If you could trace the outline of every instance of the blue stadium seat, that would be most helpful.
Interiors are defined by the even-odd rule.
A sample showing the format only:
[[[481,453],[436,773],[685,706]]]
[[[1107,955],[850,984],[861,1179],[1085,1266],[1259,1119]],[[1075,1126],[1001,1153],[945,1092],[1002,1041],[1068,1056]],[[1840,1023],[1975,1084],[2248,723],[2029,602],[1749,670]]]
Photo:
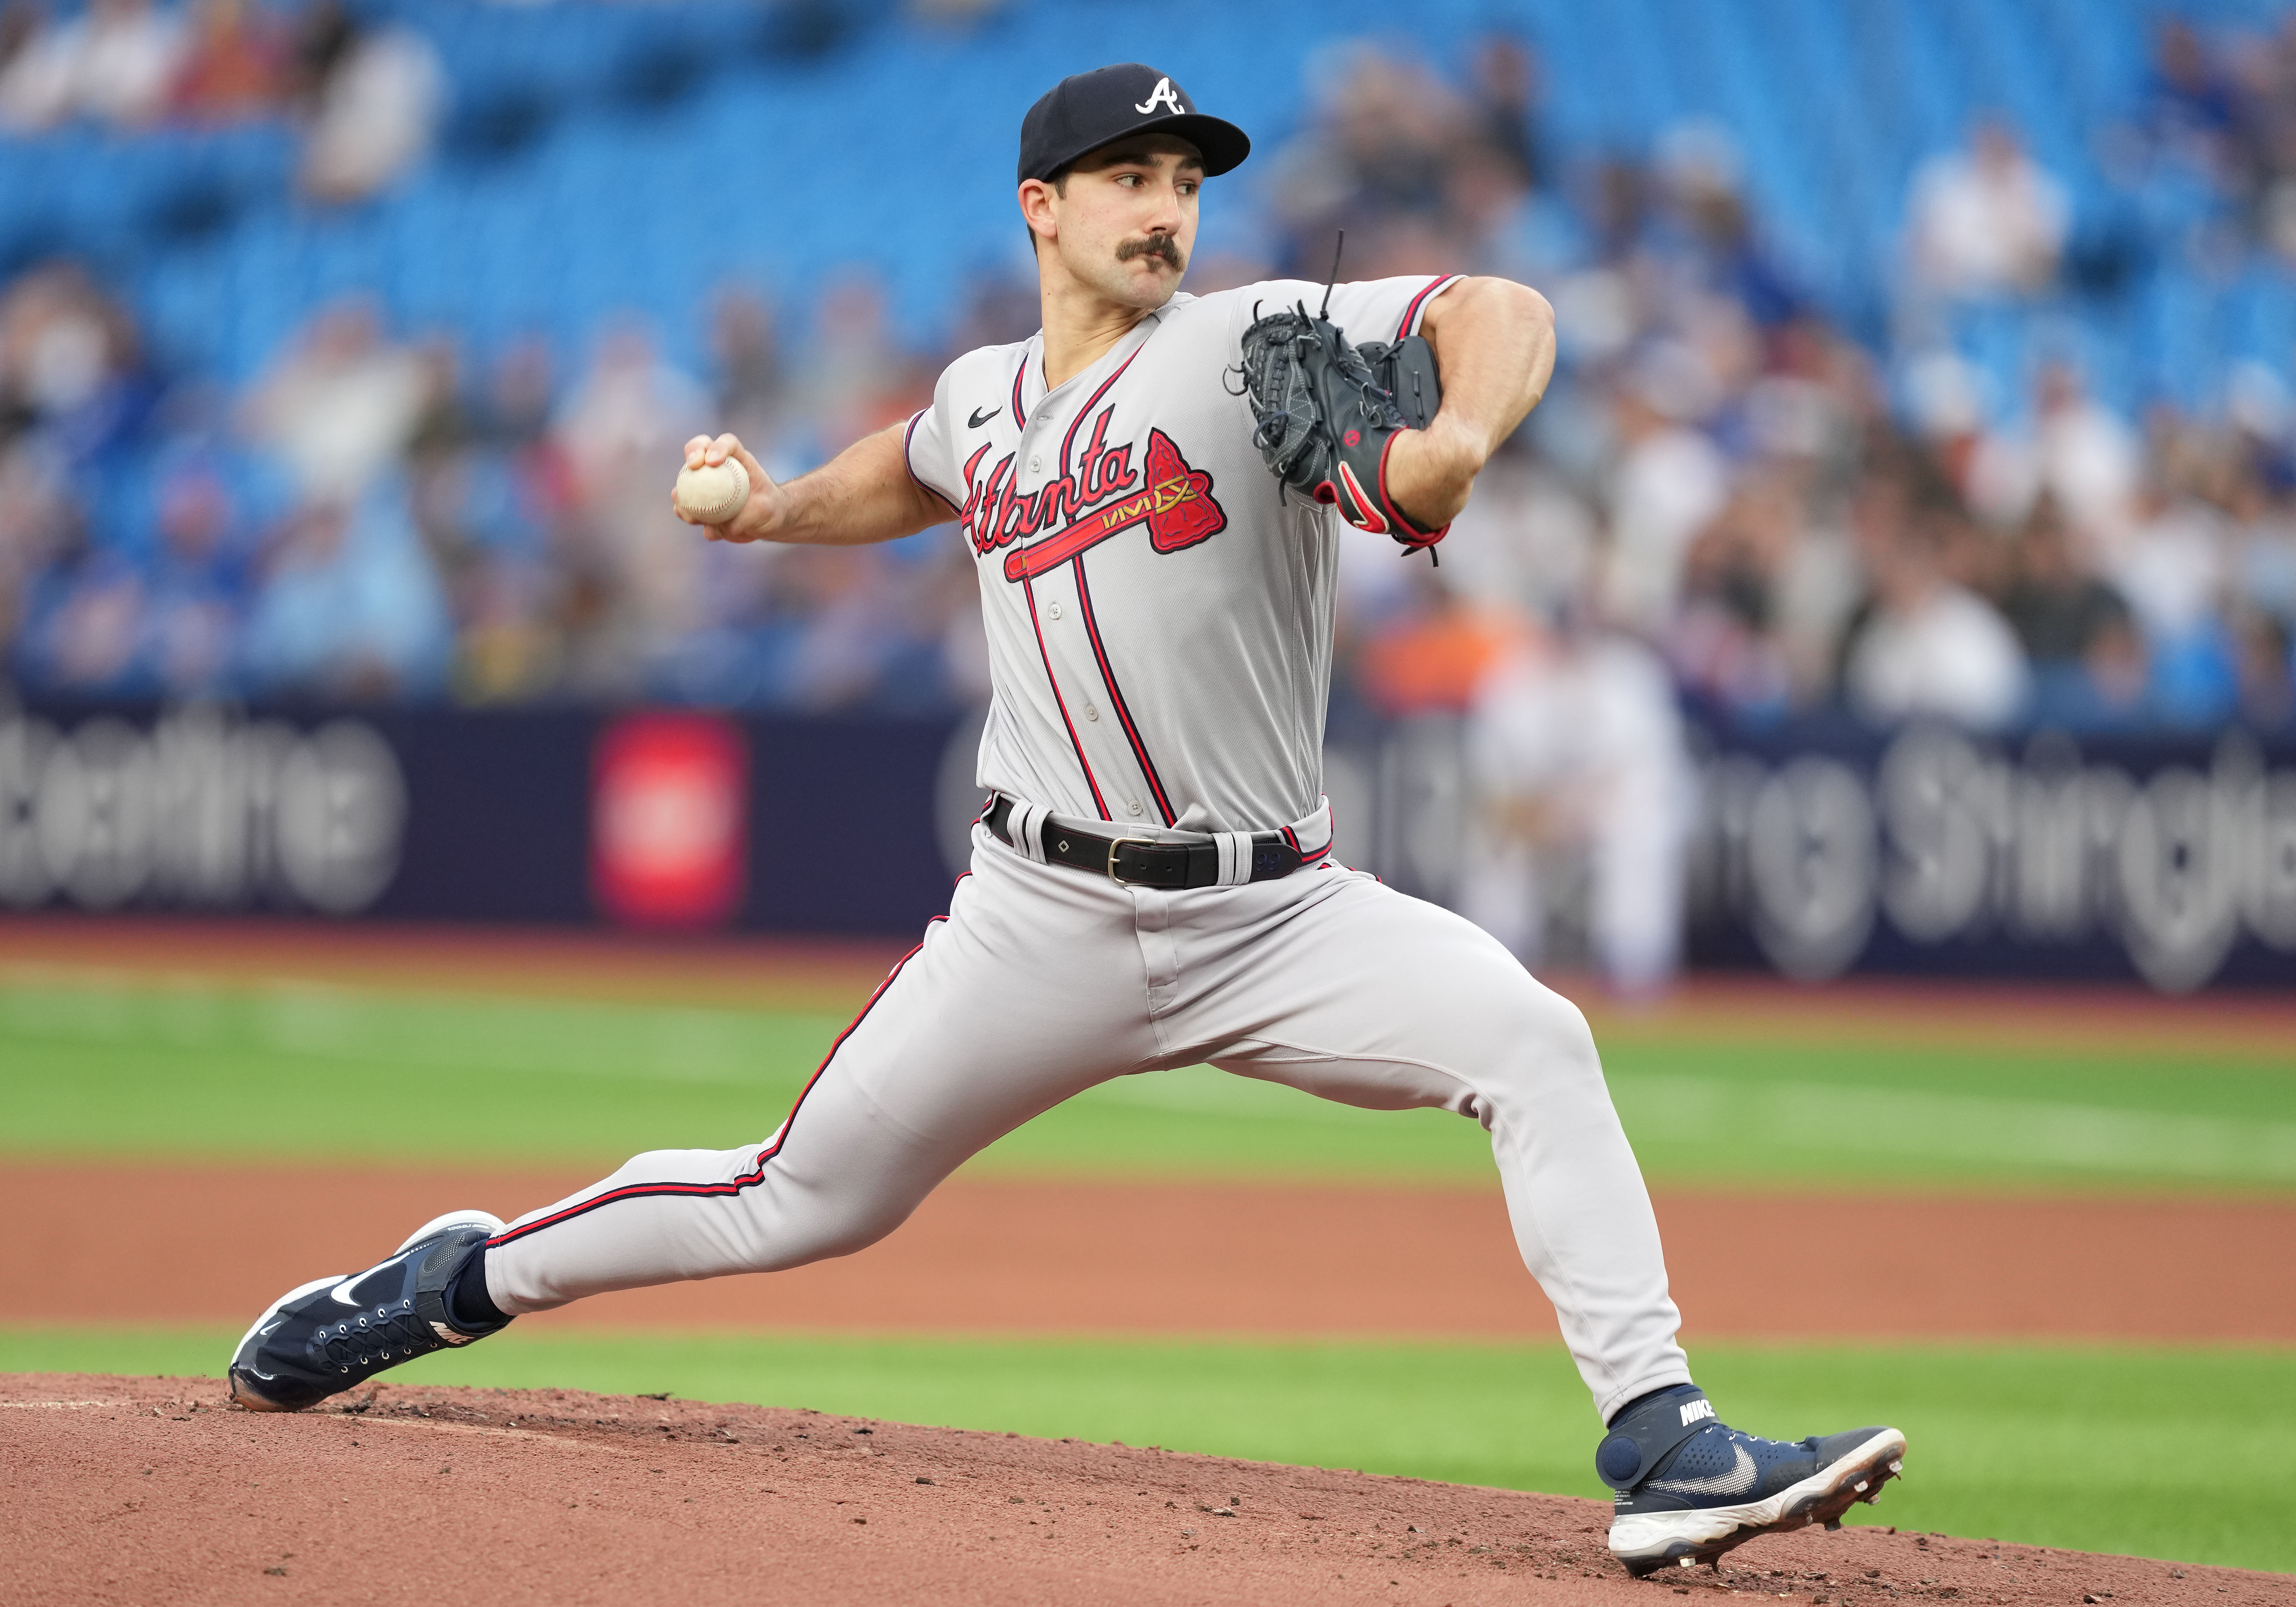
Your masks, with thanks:
[[[953,312],[964,286],[945,263],[1003,259],[1014,233],[1008,173],[1012,122],[1048,78],[1105,56],[1107,12],[1049,0],[1021,0],[974,29],[935,29],[871,15],[854,46],[809,62],[766,52],[756,8],[726,0],[664,9],[570,0],[540,12],[441,0],[373,0],[363,12],[398,19],[438,43],[457,116],[517,95],[546,112],[528,143],[474,155],[453,145],[394,194],[364,208],[317,213],[290,197],[294,136],[276,126],[150,140],[75,129],[0,143],[0,266],[55,249],[83,255],[123,281],[167,360],[244,380],[327,299],[371,288],[406,327],[455,326],[481,347],[523,329],[547,329],[573,361],[597,318],[634,307],[692,344],[690,309],[736,275],[802,300],[843,263],[873,261],[913,326],[930,327]],[[1766,237],[1837,317],[1869,336],[1881,331],[1910,179],[1924,159],[1959,142],[1977,112],[2005,111],[2071,191],[2082,225],[2103,227],[2134,202],[2105,183],[2092,138],[2101,124],[2135,110],[2148,72],[2152,0],[1623,0],[1596,8],[1559,0],[1430,0],[1406,17],[1365,0],[1173,1],[1157,47],[1195,91],[1276,144],[1313,90],[1295,61],[1304,43],[1353,35],[1382,38],[1453,70],[1488,29],[1521,31],[1542,52],[1550,137],[1562,149],[1641,154],[1687,117],[1713,119],[1732,133]],[[2100,353],[2126,327],[2134,345],[2099,362],[2099,383],[2130,398],[2190,391],[2206,364],[2251,355],[2288,370],[2292,291],[2277,270],[2257,272],[2220,293],[2170,250],[2138,270],[2125,308],[2076,307],[2064,314]],[[2029,355],[2021,325],[1981,319],[1957,332],[1967,351],[2015,394]],[[665,50],[691,45],[692,91],[644,105],[630,72]],[[2266,27],[2284,9],[2273,0],[2191,0],[2177,8],[2206,28]],[[2170,185],[2144,204],[2185,206]]]

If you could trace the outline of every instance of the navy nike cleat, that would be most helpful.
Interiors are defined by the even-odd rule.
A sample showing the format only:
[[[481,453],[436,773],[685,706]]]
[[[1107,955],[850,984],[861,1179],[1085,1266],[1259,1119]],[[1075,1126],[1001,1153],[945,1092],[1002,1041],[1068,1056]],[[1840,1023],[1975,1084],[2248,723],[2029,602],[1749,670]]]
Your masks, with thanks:
[[[1760,1534],[1790,1531],[1816,1522],[1833,1527],[1851,1505],[1874,1501],[1882,1483],[1901,1472],[1906,1440],[1895,1428],[1868,1428],[1790,1443],[1761,1439],[1723,1426],[1702,1390],[1685,1384],[1647,1398],[1621,1416],[1596,1450],[1597,1472],[1616,1494],[1609,1547],[1634,1577],[1642,1578],[1664,1567],[1713,1563],[1726,1551]]]
[[[504,1228],[502,1221],[484,1212],[465,1209],[441,1217],[422,1226],[389,1259],[360,1275],[325,1277],[292,1289],[262,1315],[242,1340],[228,1367],[232,1400],[248,1409],[268,1412],[299,1411],[392,1366],[440,1349],[463,1346],[507,1326],[507,1321],[473,1332],[453,1323],[446,1302],[448,1284],[474,1248]]]

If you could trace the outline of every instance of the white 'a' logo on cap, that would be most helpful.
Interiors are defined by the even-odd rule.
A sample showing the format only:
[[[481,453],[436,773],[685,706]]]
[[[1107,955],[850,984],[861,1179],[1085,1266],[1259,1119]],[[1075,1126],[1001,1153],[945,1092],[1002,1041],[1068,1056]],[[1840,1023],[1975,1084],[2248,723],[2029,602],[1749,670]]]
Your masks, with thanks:
[[[1181,104],[1168,78],[1160,78],[1156,86],[1145,102],[1136,105],[1136,111],[1145,115],[1154,110],[1160,103],[1166,106],[1174,115],[1185,115],[1185,109]]]

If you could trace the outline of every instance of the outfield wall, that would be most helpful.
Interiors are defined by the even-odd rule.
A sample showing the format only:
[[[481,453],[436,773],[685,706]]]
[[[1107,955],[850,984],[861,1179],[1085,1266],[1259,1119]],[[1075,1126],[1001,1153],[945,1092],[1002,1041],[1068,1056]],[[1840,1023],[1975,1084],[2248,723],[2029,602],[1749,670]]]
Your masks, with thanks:
[[[980,718],[824,719],[665,712],[45,708],[0,710],[0,907],[316,912],[340,917],[733,927],[784,932],[908,934],[944,908],[978,799],[971,761]],[[2163,988],[2296,983],[2296,741],[2232,734],[2081,741],[2046,732],[2000,742],[1932,728],[1885,733],[1846,726],[1698,733],[1700,777],[1688,885],[1693,963],[1821,979],[1848,972],[2145,979]],[[1419,895],[1449,902],[1458,892],[1468,791],[1454,723],[1361,723],[1334,736],[1326,758],[1342,857]],[[1565,906],[1585,886],[1567,873],[1554,879]]]

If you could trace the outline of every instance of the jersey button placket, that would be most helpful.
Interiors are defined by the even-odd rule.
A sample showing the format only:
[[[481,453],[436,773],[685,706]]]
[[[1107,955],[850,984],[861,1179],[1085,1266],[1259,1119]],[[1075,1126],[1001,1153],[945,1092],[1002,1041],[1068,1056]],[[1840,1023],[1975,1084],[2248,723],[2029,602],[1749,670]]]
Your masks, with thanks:
[[[1065,628],[1055,632],[1048,627],[1069,625],[1072,605],[1058,595],[1046,595],[1065,585],[1064,570],[1037,578],[1037,588],[1052,660],[1058,668],[1058,690],[1064,694],[1078,691],[1090,678],[1088,647],[1079,658],[1070,652],[1072,639]],[[1041,400],[1021,431],[1016,448],[1027,468],[1018,488],[1031,494],[1046,484],[1044,439],[1061,427],[1053,411]],[[1080,696],[1068,705],[1085,725],[1097,725],[1101,716],[1093,700]],[[1106,784],[1104,767],[1110,757],[1100,752],[1096,743],[1084,743],[1082,730],[1077,732],[1079,745],[1087,749],[1087,761]],[[1140,813],[1136,804],[1108,795],[1105,807],[1119,817]]]

